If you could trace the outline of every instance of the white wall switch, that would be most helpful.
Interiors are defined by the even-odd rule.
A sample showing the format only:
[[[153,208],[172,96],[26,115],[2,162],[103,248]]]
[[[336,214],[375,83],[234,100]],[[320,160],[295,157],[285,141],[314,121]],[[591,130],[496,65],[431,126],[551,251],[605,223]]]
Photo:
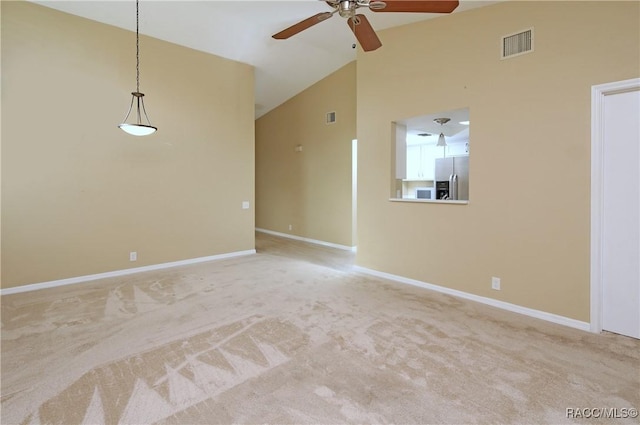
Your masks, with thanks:
[[[133,251],[134,252],[130,252],[130,261],[132,262],[137,261],[137,252]]]
[[[250,202],[248,201],[243,201],[242,204],[242,209],[249,209],[250,205]]]

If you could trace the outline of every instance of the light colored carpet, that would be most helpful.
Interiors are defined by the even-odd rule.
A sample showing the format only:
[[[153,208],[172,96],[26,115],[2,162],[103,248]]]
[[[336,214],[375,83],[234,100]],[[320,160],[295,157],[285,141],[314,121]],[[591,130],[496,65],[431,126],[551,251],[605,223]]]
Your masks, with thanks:
[[[594,335],[421,289],[351,272],[352,253],[257,234],[257,255],[2,297],[1,424],[160,424],[269,423],[331,424],[346,423],[602,423],[606,420],[566,418],[567,408],[608,408],[627,409],[640,407],[640,341],[608,333]],[[615,424],[637,423],[637,419],[621,418]]]

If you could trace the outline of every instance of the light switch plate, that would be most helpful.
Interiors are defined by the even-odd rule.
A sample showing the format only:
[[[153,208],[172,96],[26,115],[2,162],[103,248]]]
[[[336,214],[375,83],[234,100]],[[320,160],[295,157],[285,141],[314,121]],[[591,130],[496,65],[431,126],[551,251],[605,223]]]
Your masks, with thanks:
[[[250,208],[250,204],[249,201],[243,201],[242,204],[242,209],[248,209]]]

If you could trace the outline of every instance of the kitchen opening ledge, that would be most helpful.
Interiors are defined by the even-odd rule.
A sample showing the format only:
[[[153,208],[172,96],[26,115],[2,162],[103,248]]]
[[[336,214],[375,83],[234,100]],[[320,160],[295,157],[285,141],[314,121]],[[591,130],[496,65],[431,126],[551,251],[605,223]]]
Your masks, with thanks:
[[[470,202],[467,200],[436,200],[426,199],[404,198],[389,198],[389,201],[394,202],[422,203],[439,204],[449,204],[462,205],[466,205]]]

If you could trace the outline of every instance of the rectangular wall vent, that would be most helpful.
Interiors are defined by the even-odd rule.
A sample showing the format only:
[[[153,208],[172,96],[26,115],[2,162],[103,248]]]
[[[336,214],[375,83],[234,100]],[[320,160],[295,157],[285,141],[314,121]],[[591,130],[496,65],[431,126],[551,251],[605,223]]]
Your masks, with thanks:
[[[336,122],[336,112],[332,111],[334,112],[328,112],[326,115],[326,124],[331,124]]]
[[[507,35],[502,37],[501,55],[501,59],[504,59],[528,53],[533,51],[533,28],[532,28],[516,33]]]

